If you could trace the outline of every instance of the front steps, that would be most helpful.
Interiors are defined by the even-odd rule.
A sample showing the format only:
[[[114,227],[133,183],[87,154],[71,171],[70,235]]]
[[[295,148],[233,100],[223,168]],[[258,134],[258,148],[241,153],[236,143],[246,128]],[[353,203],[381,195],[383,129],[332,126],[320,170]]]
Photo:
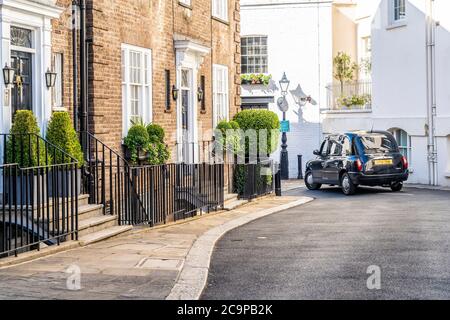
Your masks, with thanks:
[[[78,228],[79,232],[78,237],[80,244],[83,246],[111,238],[125,233],[132,230],[133,226],[118,226],[118,216],[106,215],[103,214],[103,205],[83,204],[79,207],[78,218],[79,216]]]
[[[249,202],[246,200],[242,200],[238,199],[238,194],[233,194],[225,193],[224,202],[224,210],[229,211],[236,209],[237,208]]]

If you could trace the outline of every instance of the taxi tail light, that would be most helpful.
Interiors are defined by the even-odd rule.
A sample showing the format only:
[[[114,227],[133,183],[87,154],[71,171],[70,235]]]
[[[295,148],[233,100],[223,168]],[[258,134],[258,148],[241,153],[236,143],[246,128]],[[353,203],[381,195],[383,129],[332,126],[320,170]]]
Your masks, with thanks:
[[[362,172],[363,170],[363,165],[360,159],[357,159],[355,165],[356,163],[356,167],[359,172]]]
[[[409,164],[407,159],[404,155],[402,158],[403,169],[404,168],[405,170],[409,169]]]

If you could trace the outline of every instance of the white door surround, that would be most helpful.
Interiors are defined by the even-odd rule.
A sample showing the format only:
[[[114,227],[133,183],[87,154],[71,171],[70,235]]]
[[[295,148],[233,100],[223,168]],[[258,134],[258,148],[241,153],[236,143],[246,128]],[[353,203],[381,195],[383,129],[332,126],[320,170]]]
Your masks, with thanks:
[[[189,40],[175,40],[174,44],[176,52],[176,88],[181,89],[182,87],[182,70],[189,70],[190,78],[190,88],[189,107],[187,111],[187,122],[189,123],[188,130],[186,137],[188,141],[187,142],[193,151],[189,152],[188,155],[183,156],[183,130],[182,107],[182,102],[181,91],[177,103],[177,161],[180,162],[194,163],[199,160],[198,139],[198,124],[197,117],[198,101],[196,97],[197,95],[198,81],[198,71],[202,64],[205,56],[210,52],[210,48],[204,46]]]
[[[0,38],[1,43],[0,58],[1,69],[7,64],[11,66],[11,50],[17,50],[24,51],[24,48],[18,48],[11,45],[11,26],[14,26],[26,29],[31,30],[33,34],[33,45],[29,52],[33,54],[32,64],[33,66],[33,76],[32,109],[38,120],[38,122],[43,134],[46,125],[51,115],[51,90],[48,90],[45,85],[45,73],[47,69],[51,68],[51,36],[52,30],[51,19],[58,19],[63,11],[63,9],[55,5],[56,0],[0,0]],[[10,129],[12,112],[11,105],[11,91],[5,87],[3,77],[1,74],[0,89],[0,133],[8,133]]]

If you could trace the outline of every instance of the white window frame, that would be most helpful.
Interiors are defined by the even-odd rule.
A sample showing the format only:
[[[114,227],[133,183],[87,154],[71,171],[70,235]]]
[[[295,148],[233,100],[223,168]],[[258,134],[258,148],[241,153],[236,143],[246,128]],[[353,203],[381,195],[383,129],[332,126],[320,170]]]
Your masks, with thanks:
[[[219,19],[227,22],[229,21],[228,14],[228,0],[212,0],[212,16]]]
[[[388,8],[389,14],[389,27],[397,27],[406,25],[407,21],[407,0],[389,0],[389,10]],[[404,12],[403,16],[401,16],[401,11],[400,11],[403,6]]]
[[[122,84],[122,106],[123,136],[126,136],[131,125],[131,113],[132,97],[131,93],[132,87],[139,87],[138,97],[138,103],[139,115],[144,123],[150,123],[152,120],[152,50],[150,49],[134,46],[126,44],[122,44],[121,50],[122,54],[121,70]],[[131,83],[131,54],[133,53],[139,54],[139,78],[137,83]]]
[[[214,64],[213,67],[213,128],[216,128],[218,123],[223,120],[229,120],[229,71],[227,66],[223,65]]]
[[[64,71],[64,57],[63,53],[54,53],[53,58],[53,70],[57,75],[55,85],[53,89],[53,108],[58,110],[65,110],[63,103],[63,99],[64,89],[63,87],[64,83],[63,78],[64,74],[63,69]]]
[[[260,48],[259,47],[260,53],[258,54],[253,53],[249,54],[249,50],[250,48],[247,43],[246,47],[245,45],[246,52],[242,51],[241,54],[241,69],[242,73],[247,74],[254,74],[252,73],[258,74],[262,73],[264,74],[268,74],[268,35],[247,35],[241,37],[241,45],[244,38],[247,42],[251,37],[254,42],[257,37],[260,41],[265,38],[266,42],[265,48],[267,53],[262,53],[262,49],[263,49],[265,45],[259,44]],[[260,63],[256,64],[255,62],[251,64],[249,62],[250,59],[255,59],[260,58]],[[264,65],[262,62],[263,59],[266,59],[266,63]],[[247,69],[244,73],[244,65],[245,65]],[[244,64],[244,60],[247,59],[247,62]],[[253,45],[253,48],[256,48],[256,45]],[[244,46],[241,47],[244,48]]]
[[[191,0],[179,0],[177,1],[181,4],[183,4],[190,7],[191,5]]]

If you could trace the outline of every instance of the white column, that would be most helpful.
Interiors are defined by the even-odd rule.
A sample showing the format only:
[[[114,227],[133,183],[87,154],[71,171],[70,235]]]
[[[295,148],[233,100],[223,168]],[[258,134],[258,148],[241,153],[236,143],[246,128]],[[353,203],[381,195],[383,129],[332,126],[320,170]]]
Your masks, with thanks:
[[[11,92],[10,88],[6,88],[4,84],[3,71],[1,73],[0,90],[1,94],[0,103],[0,133],[8,133],[10,129],[11,125]],[[10,56],[10,24],[1,14],[0,19],[1,21],[0,26],[1,48],[0,55],[1,70],[7,64],[11,67]]]

